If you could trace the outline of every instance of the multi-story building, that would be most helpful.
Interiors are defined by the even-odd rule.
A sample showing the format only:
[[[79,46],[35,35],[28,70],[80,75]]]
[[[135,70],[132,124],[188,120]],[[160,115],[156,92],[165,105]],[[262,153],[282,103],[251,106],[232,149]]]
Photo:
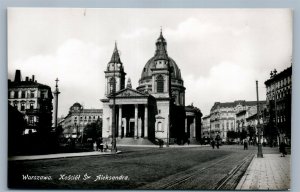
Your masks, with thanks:
[[[277,74],[277,71],[275,70],[270,73],[271,77],[265,83],[267,92],[266,93],[268,112],[267,123],[269,123],[269,127],[273,127],[277,133],[277,137],[278,137],[277,141],[280,142],[284,139],[286,143],[290,144],[291,134],[291,106],[292,84],[292,67],[290,67]]]
[[[219,135],[223,142],[227,141],[227,132],[230,131],[238,131],[236,127],[240,127],[240,125],[237,126],[236,118],[236,114],[238,114],[243,111],[245,111],[252,108],[252,107],[257,105],[257,101],[253,101],[237,100],[238,101],[231,102],[227,102],[223,103],[219,102],[215,102],[210,112],[210,124],[211,130],[210,132],[212,137],[214,138],[218,135]],[[263,105],[266,101],[261,101],[260,100],[259,105]]]
[[[42,132],[43,131],[50,131],[52,126],[52,100],[53,98],[50,86],[38,83],[35,79],[34,74],[30,80],[27,76],[24,82],[21,77],[21,71],[16,69],[15,77],[14,81],[8,80],[8,101],[11,106],[15,107],[19,111],[24,114],[25,121],[26,123],[26,127],[23,134],[33,133],[38,131]]]
[[[210,115],[207,115],[203,117],[202,120],[202,126],[201,130],[202,134],[202,138],[210,138]]]
[[[83,136],[84,127],[88,124],[92,123],[100,119],[102,119],[102,109],[84,109],[82,105],[76,102],[71,106],[68,114],[64,119],[63,121],[60,121],[60,125],[62,126],[64,131],[63,132],[65,138],[69,138],[70,137],[75,138],[79,138]]]
[[[236,114],[236,127],[235,131],[240,132],[247,129],[248,123],[247,118],[256,114],[257,114],[257,105],[251,105],[253,106],[248,106],[246,110],[243,110],[237,113]],[[266,103],[265,101],[261,101],[263,102],[260,102],[260,111],[261,111],[266,107]]]

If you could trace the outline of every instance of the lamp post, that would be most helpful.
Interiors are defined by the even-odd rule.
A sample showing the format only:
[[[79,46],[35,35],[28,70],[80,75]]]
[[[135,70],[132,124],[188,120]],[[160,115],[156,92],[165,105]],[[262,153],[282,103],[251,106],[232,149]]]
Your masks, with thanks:
[[[263,158],[262,148],[261,139],[261,128],[259,120],[259,103],[258,88],[258,82],[256,79],[256,85],[257,101],[257,124],[258,140],[258,150],[257,157],[259,158]]]
[[[116,70],[116,66],[117,64],[120,69],[120,64],[118,63],[114,63],[113,66],[114,66],[113,75],[113,85],[111,93],[112,93],[113,101],[112,119],[112,142],[111,153],[115,153],[117,152],[116,141],[116,103],[115,99],[116,100],[115,96],[116,88],[116,76],[115,72]],[[115,53],[114,56],[115,57]],[[115,60],[115,58],[113,59]]]
[[[58,119],[57,115],[58,117],[58,96],[60,93],[58,87],[58,81],[59,81],[57,77],[56,80],[56,84],[54,93],[55,97],[55,114],[54,119],[55,117],[54,124],[56,130],[58,123],[57,119]]]

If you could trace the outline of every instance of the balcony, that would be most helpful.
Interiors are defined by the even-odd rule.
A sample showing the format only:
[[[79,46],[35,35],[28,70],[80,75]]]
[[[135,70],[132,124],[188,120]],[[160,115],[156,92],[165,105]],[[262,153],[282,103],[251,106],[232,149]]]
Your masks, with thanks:
[[[36,114],[41,112],[40,109],[26,109],[26,114]]]

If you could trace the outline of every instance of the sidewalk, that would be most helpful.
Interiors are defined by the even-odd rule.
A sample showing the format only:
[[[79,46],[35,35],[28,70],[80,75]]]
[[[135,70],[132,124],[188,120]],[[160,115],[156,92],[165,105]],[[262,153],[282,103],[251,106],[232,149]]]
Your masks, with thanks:
[[[280,154],[264,154],[264,158],[258,158],[255,156],[249,166],[246,172],[240,181],[235,190],[287,190],[291,188],[290,183],[290,174],[291,176],[290,167],[290,154],[285,157],[280,157]]]
[[[112,154],[109,150],[108,152],[92,151],[93,152],[88,152],[70,153],[60,153],[56,154],[38,155],[20,156],[16,156],[8,157],[8,160],[11,161],[29,160],[33,160],[48,159],[64,158],[73,157],[89,156],[106,155],[112,155]],[[121,153],[121,151],[116,152],[119,153]]]

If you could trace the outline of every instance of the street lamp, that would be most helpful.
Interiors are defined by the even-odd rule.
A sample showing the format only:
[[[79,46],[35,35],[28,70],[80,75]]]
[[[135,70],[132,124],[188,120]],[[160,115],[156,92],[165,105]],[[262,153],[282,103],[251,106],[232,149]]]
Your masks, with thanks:
[[[263,158],[262,148],[261,139],[261,130],[259,115],[259,103],[258,88],[258,82],[256,79],[256,85],[257,101],[257,124],[258,140],[258,150],[257,157],[259,158]]]
[[[115,98],[116,86],[116,73],[115,75],[116,68],[116,64],[119,69],[120,69],[121,65],[120,63],[113,63],[114,70],[113,71],[113,86],[111,87],[112,89],[111,91],[113,99],[113,103],[112,118],[112,142],[111,153],[115,153],[117,152],[116,141],[116,108]],[[115,57],[115,53],[114,56]],[[115,60],[115,58],[113,59]]]

